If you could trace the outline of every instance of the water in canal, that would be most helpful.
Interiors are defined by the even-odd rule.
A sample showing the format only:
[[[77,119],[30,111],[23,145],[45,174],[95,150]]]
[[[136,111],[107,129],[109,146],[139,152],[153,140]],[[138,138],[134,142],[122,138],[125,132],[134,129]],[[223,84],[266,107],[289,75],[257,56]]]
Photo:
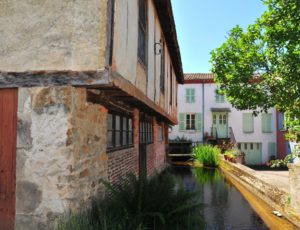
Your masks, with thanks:
[[[202,214],[206,223],[205,229],[224,230],[263,230],[268,228],[264,223],[262,219],[258,216],[238,190],[228,182],[225,179],[217,169],[207,169],[201,168],[193,169],[186,167],[176,166],[174,169],[174,173],[176,177],[181,179],[186,189],[199,192],[201,201],[205,206],[203,209]]]

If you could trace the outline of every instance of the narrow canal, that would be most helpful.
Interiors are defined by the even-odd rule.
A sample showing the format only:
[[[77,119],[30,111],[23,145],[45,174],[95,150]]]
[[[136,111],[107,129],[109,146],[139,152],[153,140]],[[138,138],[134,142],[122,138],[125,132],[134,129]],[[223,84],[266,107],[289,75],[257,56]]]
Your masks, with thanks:
[[[234,229],[243,230],[260,230],[269,229],[264,222],[251,207],[247,201],[235,187],[221,175],[220,171],[216,169],[206,169],[202,168],[192,169],[188,167],[180,166],[176,166],[173,171],[173,172],[177,178],[181,179],[186,189],[199,192],[201,201],[205,205],[202,211],[202,215],[206,223],[205,229],[223,230],[236,230]]]

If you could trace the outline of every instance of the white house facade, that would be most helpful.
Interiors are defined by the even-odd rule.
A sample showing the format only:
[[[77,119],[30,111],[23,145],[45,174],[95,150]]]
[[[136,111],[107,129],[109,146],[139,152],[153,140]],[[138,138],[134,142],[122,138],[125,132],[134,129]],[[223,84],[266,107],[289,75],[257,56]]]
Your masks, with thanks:
[[[248,110],[237,110],[227,101],[225,96],[217,93],[218,86],[214,81],[213,74],[207,74],[185,74],[185,83],[178,86],[178,125],[173,127],[170,135],[170,139],[183,136],[196,142],[203,142],[209,138],[213,138],[219,140],[231,140],[235,141],[239,149],[246,154],[245,160],[247,165],[260,165],[268,162],[272,155],[276,157],[276,110],[272,108],[266,113],[260,114],[254,117],[252,111]]]

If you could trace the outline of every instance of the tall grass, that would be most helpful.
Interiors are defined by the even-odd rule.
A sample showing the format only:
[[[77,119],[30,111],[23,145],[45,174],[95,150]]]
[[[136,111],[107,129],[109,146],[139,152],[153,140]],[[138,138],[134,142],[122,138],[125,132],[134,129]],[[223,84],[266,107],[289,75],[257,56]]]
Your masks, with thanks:
[[[219,165],[220,157],[221,152],[219,148],[208,145],[198,145],[193,148],[193,153],[196,160],[197,160],[205,166],[212,167],[216,167]]]
[[[58,222],[57,230],[81,230],[85,229],[92,230],[96,229],[103,230],[116,230],[167,229],[198,229],[204,226],[201,217],[200,210],[202,206],[199,202],[199,198],[197,194],[186,190],[182,186],[177,184],[172,176],[168,174],[158,174],[148,179],[146,178],[140,179],[132,174],[130,174],[124,178],[122,183],[114,186],[106,182],[104,182],[109,191],[109,195],[103,200],[94,201],[91,208],[77,215],[73,215],[67,219]]]

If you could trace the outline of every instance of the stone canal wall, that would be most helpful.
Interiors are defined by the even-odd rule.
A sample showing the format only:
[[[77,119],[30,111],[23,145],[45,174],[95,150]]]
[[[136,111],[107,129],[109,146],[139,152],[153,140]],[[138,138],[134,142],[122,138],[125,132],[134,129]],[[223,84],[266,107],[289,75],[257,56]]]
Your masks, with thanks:
[[[293,206],[291,202],[291,197],[290,193],[285,190],[279,188],[275,185],[271,184],[263,179],[256,171],[249,168],[243,165],[229,162],[222,159],[221,162],[220,167],[225,176],[236,181],[257,197],[258,197],[268,205],[274,210],[280,211],[287,219],[299,228],[300,228],[300,220],[299,216]]]
[[[290,164],[288,165],[289,169],[289,174],[290,192],[290,199],[292,208],[296,211],[295,212],[299,214],[300,217],[300,165],[298,164]]]

